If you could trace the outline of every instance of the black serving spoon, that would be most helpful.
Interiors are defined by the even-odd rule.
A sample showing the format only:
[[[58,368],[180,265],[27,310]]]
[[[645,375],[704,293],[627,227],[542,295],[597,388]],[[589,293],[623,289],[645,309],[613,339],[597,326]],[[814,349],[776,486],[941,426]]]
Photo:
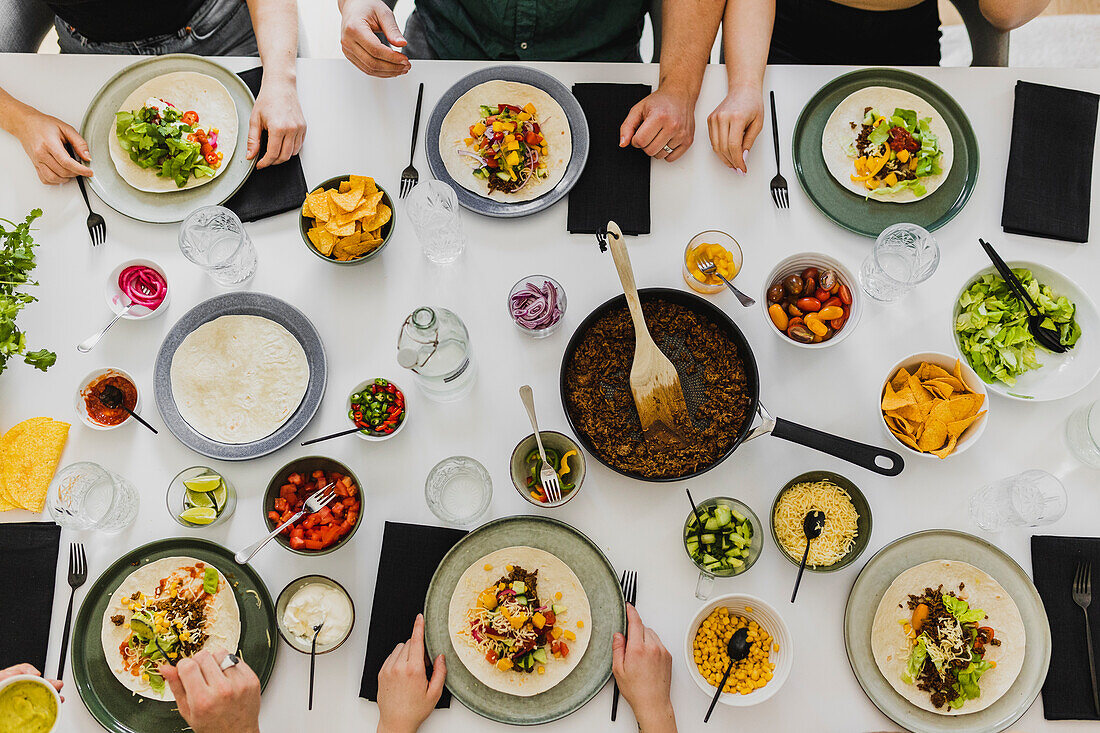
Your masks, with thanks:
[[[310,664],[309,698],[308,701],[308,710],[312,710],[315,673],[316,650],[317,638],[321,629],[324,624],[323,618],[321,622],[313,627],[314,632],[311,649]]]
[[[791,599],[792,604],[794,602],[807,562],[810,542],[820,536],[825,523],[825,513],[815,510],[810,512],[804,517],[803,526],[804,533],[807,539],[804,554],[800,565]]]
[[[748,627],[740,627],[731,637],[727,646],[727,650],[730,661],[712,699],[703,722],[707,723],[728,679],[734,662],[742,660],[748,656],[751,646],[747,639]]]
[[[1054,353],[1064,353],[1068,348],[1061,343],[1061,335],[1056,329],[1045,327],[1041,324],[1046,318],[1039,310],[1015,275],[995,250],[983,239],[978,240],[999,273],[1023,304],[1028,314],[1028,329],[1039,345]]]
[[[159,434],[157,430],[123,403],[125,399],[121,389],[114,385],[108,384],[103,386],[96,395],[100,402],[110,409],[122,409],[155,434]]]
[[[702,546],[703,523],[702,519],[699,515],[699,511],[698,506],[691,495],[690,490],[685,487],[685,490],[692,506],[693,513],[696,519],[696,533],[698,541]]]

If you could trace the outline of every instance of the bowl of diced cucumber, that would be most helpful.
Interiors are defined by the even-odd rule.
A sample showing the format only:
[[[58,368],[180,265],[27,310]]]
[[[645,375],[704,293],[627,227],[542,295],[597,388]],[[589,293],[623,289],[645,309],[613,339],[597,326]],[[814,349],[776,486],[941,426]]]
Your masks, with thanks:
[[[731,577],[748,571],[759,557],[763,544],[760,521],[750,508],[736,499],[725,497],[715,497],[699,503],[695,511],[688,515],[684,530],[684,544],[689,557],[702,572],[715,577]]]

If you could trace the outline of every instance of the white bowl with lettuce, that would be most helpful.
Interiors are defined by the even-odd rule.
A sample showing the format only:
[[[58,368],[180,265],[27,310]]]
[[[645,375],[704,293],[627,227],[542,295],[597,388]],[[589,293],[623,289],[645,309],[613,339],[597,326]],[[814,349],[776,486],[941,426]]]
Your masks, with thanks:
[[[958,352],[993,392],[1012,399],[1036,401],[1050,401],[1072,396],[1089,385],[1100,371],[1100,313],[1086,291],[1057,271],[1035,262],[1012,261],[1007,263],[1024,285],[1033,300],[1050,320],[1048,324],[1060,332],[1063,345],[1070,346],[1065,353],[1057,354],[1038,347],[1028,329],[1026,310],[991,265],[966,278],[953,302],[951,327]]]

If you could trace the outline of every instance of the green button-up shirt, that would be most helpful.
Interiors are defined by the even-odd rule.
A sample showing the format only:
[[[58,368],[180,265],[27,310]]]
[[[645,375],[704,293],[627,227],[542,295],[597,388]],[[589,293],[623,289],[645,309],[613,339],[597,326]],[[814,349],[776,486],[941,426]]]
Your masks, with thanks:
[[[622,62],[640,61],[639,46],[645,14],[653,0],[416,0],[416,13],[423,25],[427,41],[432,51],[441,59],[576,61]]]

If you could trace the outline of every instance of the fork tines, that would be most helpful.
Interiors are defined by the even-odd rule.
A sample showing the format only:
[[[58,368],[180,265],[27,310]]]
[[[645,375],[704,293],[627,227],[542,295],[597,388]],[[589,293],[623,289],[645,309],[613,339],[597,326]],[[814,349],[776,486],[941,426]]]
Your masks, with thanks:
[[[87,564],[85,551],[82,543],[70,543],[69,569],[70,581],[74,578],[86,577],[87,571]]]
[[[774,202],[777,208],[784,209],[789,208],[789,197],[788,190],[785,181],[781,184],[776,184],[774,181],[771,186],[771,194]]]
[[[621,585],[627,604],[636,605],[638,575],[636,571],[624,571],[621,578]]]
[[[418,175],[403,174],[401,178],[400,185],[399,198],[403,199],[406,198],[413,188],[418,182]]]
[[[1091,602],[1091,561],[1086,560],[1078,561],[1073,583],[1073,594],[1089,598],[1086,603]]]

